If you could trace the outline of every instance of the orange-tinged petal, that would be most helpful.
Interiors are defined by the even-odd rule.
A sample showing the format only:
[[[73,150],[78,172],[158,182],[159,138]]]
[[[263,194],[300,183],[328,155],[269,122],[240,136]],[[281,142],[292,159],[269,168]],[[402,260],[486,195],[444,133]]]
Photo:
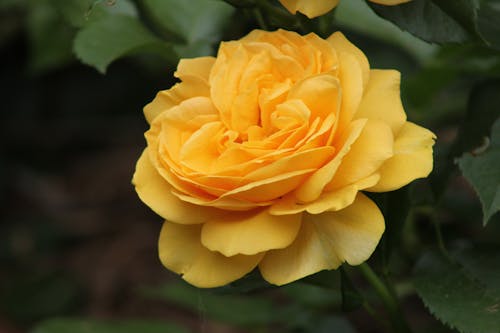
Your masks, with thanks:
[[[363,76],[362,69],[357,58],[353,55],[346,52],[339,52],[339,61],[340,65],[339,74],[339,79],[341,87],[342,101],[340,108],[339,118],[337,127],[341,128],[345,128],[347,124],[351,121],[362,99],[363,93]]]
[[[309,18],[313,18],[324,14],[328,12],[338,5],[339,0],[279,0],[282,5],[291,13],[294,14],[298,11],[304,14]]]
[[[380,175],[376,173],[355,183],[336,190],[322,193],[319,198],[312,202],[308,203],[299,203],[294,194],[292,193],[278,200],[269,208],[269,212],[274,215],[281,215],[296,214],[305,211],[311,214],[318,214],[327,211],[337,211],[343,209],[351,204],[355,199],[358,191],[374,185],[379,181]]]
[[[208,75],[215,61],[214,57],[201,57],[192,59],[181,59],[175,75],[183,81],[175,85],[170,89],[159,92],[151,103],[147,104],[144,108],[144,114],[149,124],[161,113],[179,104],[183,101],[192,97],[201,96],[209,96]]]
[[[395,137],[406,120],[406,115],[404,111],[400,96],[400,73],[395,70],[370,70],[370,79],[361,103],[357,112],[355,115],[355,119],[365,118],[379,120],[383,121],[390,126]]]
[[[351,146],[349,151],[344,157],[331,182],[326,186],[326,190],[337,189],[348,185],[365,178],[372,174],[388,159],[393,155],[393,145],[394,141],[391,129],[384,122],[373,120],[368,120],[360,135]]]
[[[217,251],[228,257],[239,254],[252,255],[272,249],[278,249],[286,247],[292,243],[296,236],[300,228],[301,220],[301,214],[282,216],[273,216],[266,210],[255,211],[244,213],[234,214],[211,220],[203,225],[201,237],[202,243],[207,248],[212,251]]]
[[[365,88],[368,83],[370,75],[370,68],[368,60],[363,52],[353,44],[340,32],[334,32],[327,40],[339,54],[343,52],[353,55],[357,60],[359,65],[362,72],[363,81],[363,85]]]
[[[435,135],[430,131],[424,128],[410,122],[406,122],[403,126],[395,139],[394,148],[394,156],[385,162],[378,171],[381,175],[380,181],[374,186],[368,189],[369,191],[378,192],[392,191],[401,187],[418,178],[427,177],[432,170],[433,166],[433,152],[432,147],[434,144]]]
[[[176,72],[174,74],[175,77],[179,78],[184,81],[190,78],[196,78],[204,81],[208,83],[210,72],[214,63],[215,63],[216,58],[212,57],[197,57],[199,58],[184,59],[180,59]]]
[[[223,212],[213,208],[207,207],[201,207],[182,201],[172,194],[172,187],[158,172],[151,162],[147,147],[138,160],[132,182],[141,200],[160,216],[172,222],[183,224],[194,224],[203,223],[210,219],[223,213]]]
[[[245,201],[256,202],[265,202],[273,200],[293,190],[305,180],[307,176],[314,172],[316,169],[306,169],[304,170],[299,170],[271,177],[267,179],[254,182],[240,187],[228,192],[221,196],[221,198],[230,197]]]
[[[367,260],[375,249],[385,228],[383,216],[378,208],[372,201],[359,192],[353,204],[342,210],[333,212],[326,212],[316,215],[304,214],[302,226],[295,241],[288,248],[268,251],[260,263],[259,268],[263,276],[268,282],[278,285],[283,285],[325,269],[335,269],[344,261],[352,265],[357,265]]]
[[[319,74],[307,78],[297,83],[290,91],[288,95],[288,100],[298,99],[305,103],[311,112],[311,119],[315,119],[317,117],[324,119],[330,114],[338,114],[340,106],[341,91],[339,79],[335,76],[330,74]]]
[[[314,201],[321,195],[324,189],[330,182],[341,164],[344,157],[349,151],[351,146],[361,134],[367,120],[358,120],[351,123],[344,133],[344,137],[339,140],[340,144],[339,150],[333,159],[326,164],[312,175],[299,187],[295,190],[295,195],[299,202],[305,203]]]
[[[264,254],[250,255],[252,256],[241,255],[237,255],[230,257],[226,257],[219,253],[211,251],[204,247],[200,242],[201,234],[201,225],[180,225],[166,221],[163,225],[160,235],[159,242],[159,256],[161,261],[165,267],[179,274],[182,274],[183,279],[195,286],[202,288],[209,288],[222,286],[240,278],[255,268]]]

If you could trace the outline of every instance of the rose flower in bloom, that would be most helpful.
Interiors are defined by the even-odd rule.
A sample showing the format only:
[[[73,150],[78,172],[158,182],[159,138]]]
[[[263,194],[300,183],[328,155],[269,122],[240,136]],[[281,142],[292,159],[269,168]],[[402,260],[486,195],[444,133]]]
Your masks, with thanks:
[[[296,14],[297,11],[302,13],[309,18],[313,18],[324,14],[328,12],[337,6],[340,0],[279,0],[282,5],[292,14]],[[384,5],[396,5],[408,2],[412,0],[370,0],[371,2]]]
[[[169,90],[161,91],[143,111],[151,127],[146,133],[147,146],[138,162],[133,180],[139,197],[165,220],[159,240],[159,256],[164,265],[197,287],[216,287],[232,282],[258,267],[264,279],[273,284],[282,285],[325,269],[335,269],[345,262],[355,266],[368,259],[376,247],[384,230],[384,218],[375,204],[359,190],[381,192],[397,189],[420,177],[426,177],[432,169],[433,133],[406,120],[400,97],[400,75],[398,71],[370,69],[366,56],[338,31],[325,40],[314,34],[304,36],[283,30],[272,32],[255,30],[241,40],[221,43],[217,56],[181,60],[175,74],[181,81]]]

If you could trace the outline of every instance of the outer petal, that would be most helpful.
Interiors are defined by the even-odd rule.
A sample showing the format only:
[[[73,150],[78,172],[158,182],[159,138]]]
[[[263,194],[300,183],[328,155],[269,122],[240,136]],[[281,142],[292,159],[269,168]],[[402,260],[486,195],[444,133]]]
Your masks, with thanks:
[[[201,240],[203,245],[212,251],[217,251],[228,257],[239,254],[252,255],[272,249],[278,249],[286,247],[292,243],[296,236],[299,230],[301,222],[301,214],[281,216],[276,216],[270,215],[267,209],[254,212],[228,215],[223,218],[215,219],[203,224]]]
[[[306,211],[311,214],[319,214],[325,211],[338,211],[352,204],[356,197],[358,191],[374,186],[380,180],[380,175],[376,173],[364,179],[358,181],[348,186],[328,192],[323,192],[318,199],[310,203],[299,203],[293,193],[290,194],[275,202],[269,209],[270,213],[274,215],[282,215],[295,214]]]
[[[181,59],[174,75],[183,81],[175,85],[170,89],[159,92],[151,103],[147,104],[144,108],[144,112],[147,122],[151,123],[155,117],[164,111],[169,109],[174,106],[189,98],[199,96],[209,96],[208,75],[216,59],[212,57],[201,57],[192,59]]]
[[[393,146],[394,142],[393,135],[390,128],[384,123],[380,121],[368,120],[360,135],[350,148],[349,152],[343,159],[332,180],[325,188],[327,190],[337,189],[349,185],[367,177],[377,171],[382,164],[393,155]]]
[[[309,18],[313,18],[324,14],[336,7],[339,1],[340,0],[279,0],[282,5],[290,12],[294,14],[298,11],[304,14]]]
[[[136,169],[132,181],[139,196],[143,202],[159,215],[172,222],[183,224],[196,224],[206,222],[206,221],[222,214],[223,212],[214,208],[197,206],[183,201],[172,194],[172,186],[162,177],[151,163],[149,155],[148,148],[146,148],[137,162]]]
[[[269,251],[259,265],[260,270],[263,276],[268,282],[279,285],[285,284],[325,269],[336,269],[344,260],[352,265],[357,265],[368,259],[375,249],[384,230],[384,218],[376,205],[363,194],[359,193],[354,203],[341,211],[324,213],[316,215],[305,215],[299,235],[293,243],[285,249]]]
[[[226,257],[219,253],[210,251],[201,245],[200,240],[201,226],[197,225],[186,226],[173,223],[165,222],[160,233],[159,244],[159,257],[164,266],[177,273],[183,275],[183,279],[195,286],[202,288],[218,287],[224,285],[240,278],[255,268],[263,255],[260,254],[252,256],[238,255],[231,257]]]
[[[308,178],[295,192],[295,196],[299,201],[304,203],[313,201],[320,197],[323,192],[326,185],[329,184],[341,164],[344,157],[349,151],[351,146],[359,136],[366,123],[366,120],[358,120],[351,123],[348,129],[345,130],[344,137],[340,138],[337,152],[335,157]]]
[[[362,71],[363,82],[364,88],[368,83],[370,72],[370,68],[368,60],[363,52],[353,44],[340,32],[334,32],[327,40],[335,49],[339,53],[345,52],[354,56],[357,60]]]
[[[431,131],[410,122],[406,122],[395,139],[394,150],[394,156],[385,162],[378,171],[381,175],[380,181],[374,186],[367,189],[368,191],[379,192],[391,191],[399,188],[407,184],[415,179],[427,177],[432,170],[433,166],[433,152],[432,147],[434,143],[435,136]]]
[[[365,93],[358,110],[355,115],[355,119],[366,118],[380,120],[388,124],[391,128],[395,136],[406,121],[406,115],[404,111],[400,96],[400,72],[393,70],[370,70],[370,78]]]
[[[403,3],[409,2],[412,0],[369,0],[372,2],[384,5],[397,5]]]

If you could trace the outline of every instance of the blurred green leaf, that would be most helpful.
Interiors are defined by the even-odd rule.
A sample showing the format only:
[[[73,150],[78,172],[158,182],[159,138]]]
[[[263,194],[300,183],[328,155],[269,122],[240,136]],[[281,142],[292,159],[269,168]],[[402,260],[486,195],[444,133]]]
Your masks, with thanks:
[[[471,92],[467,107],[467,112],[463,120],[459,135],[459,153],[472,150],[484,144],[484,140],[489,135],[492,125],[500,115],[500,80],[487,80],[475,86]]]
[[[486,225],[491,217],[500,210],[500,119],[499,117],[493,125],[491,133],[491,139],[484,152],[477,152],[476,156],[470,154],[466,154],[460,158],[459,163],[460,168],[464,176],[472,185],[478,194],[483,208],[483,225]],[[498,112],[499,102],[496,106]],[[490,107],[494,108],[493,103]]]
[[[463,250],[454,255],[454,258],[462,265],[466,268],[466,272],[470,277],[480,281],[488,288],[496,298],[500,299],[500,269],[498,265],[500,262],[500,248],[491,246],[483,246],[480,247]]]
[[[328,308],[332,307],[336,308],[340,308],[342,301],[342,296],[340,289],[336,290],[326,289],[328,288],[313,285],[301,282],[295,282],[288,285],[281,287],[281,290],[296,302],[307,308]]]
[[[74,32],[70,27],[66,25],[55,8],[50,5],[50,0],[42,0],[34,1],[29,1],[27,20],[27,27],[30,50],[30,57],[29,66],[31,71],[40,72],[58,67],[69,63],[73,58],[71,50],[71,45]]]
[[[30,333],[140,333],[186,333],[190,332],[186,329],[170,323],[161,322],[156,320],[135,320],[111,321],[71,318],[54,318],[39,323]]]
[[[486,333],[500,333],[500,299],[494,297],[489,289],[480,281],[470,278],[461,266],[440,254],[434,253],[425,253],[418,262],[414,274],[414,283],[418,294],[432,314],[445,323],[455,328],[461,332]],[[500,266],[496,265],[493,269],[499,270]]]
[[[412,55],[420,62],[425,62],[432,55],[436,48],[435,46],[427,43],[406,32],[402,31],[396,26],[376,15],[363,0],[350,0],[348,1],[341,1],[338,7],[335,11],[335,18],[340,27],[349,29],[365,35],[373,37],[383,41],[402,48]],[[354,17],[358,18],[355,20],[351,19]]]
[[[168,284],[164,286],[155,288],[150,287],[142,290],[142,294],[149,298],[165,300],[174,303],[183,308],[205,315],[210,318],[222,322],[242,326],[251,326],[267,324],[276,320],[276,312],[271,301],[266,299],[254,296],[242,296],[215,294],[209,290],[203,290],[184,284]]]
[[[485,40],[487,44],[495,48],[500,50],[500,26],[498,22],[498,18],[500,17],[500,2],[497,0],[479,0],[480,5],[477,14],[477,20],[476,24],[480,35]]]
[[[101,73],[105,72],[107,66],[113,61],[121,57],[137,52],[144,52],[155,53],[160,55],[169,61],[174,58],[171,46],[165,42],[160,40],[151,33],[136,19],[132,17],[124,15],[109,15],[97,21],[91,22],[79,31],[74,41],[74,50],[78,58],[84,63],[96,67]]]
[[[470,35],[455,19],[450,16],[437,5],[438,1],[428,0],[416,0],[396,6],[387,6],[370,3],[370,5],[375,12],[382,17],[394,23],[399,27],[426,41],[439,43],[452,42],[462,42],[470,39]]]
[[[160,28],[179,37],[183,41],[174,47],[176,51],[181,57],[192,57],[212,54],[212,44],[220,41],[224,29],[234,11],[234,9],[229,5],[220,1],[206,0],[193,0],[189,1],[181,0],[144,0],[143,4],[152,21]]]
[[[50,0],[52,6],[58,10],[63,18],[71,25],[75,27],[80,28],[89,23],[103,18],[109,15],[118,14],[135,17],[139,16],[137,10],[132,1],[128,0],[78,0],[73,0],[69,1],[65,0]]]
[[[315,333],[354,333],[356,332],[348,320],[342,317],[334,316],[324,316],[314,324],[308,332]]]

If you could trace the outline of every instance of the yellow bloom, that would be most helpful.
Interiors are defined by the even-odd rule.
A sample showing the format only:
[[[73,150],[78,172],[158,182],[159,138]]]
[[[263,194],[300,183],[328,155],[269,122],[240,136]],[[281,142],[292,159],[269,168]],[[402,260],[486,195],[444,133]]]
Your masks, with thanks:
[[[402,187],[414,179],[427,176],[432,168],[433,133],[406,120],[400,97],[400,75],[398,71],[370,69],[366,56],[338,31],[325,40],[314,34],[304,36],[283,30],[272,32],[256,30],[240,40],[221,43],[217,56],[181,60],[175,74],[181,81],[169,90],[161,91],[143,111],[151,127],[146,133],[147,147],[138,161],[133,181],[140,198],[165,220],[160,236],[159,253],[162,263],[192,284],[201,287],[217,287],[238,279],[257,267],[267,281],[279,286],[325,269],[335,269],[345,262],[355,266],[368,259],[377,245],[384,230],[384,218],[375,204],[360,191],[389,191]]]
[[[309,18],[313,18],[325,14],[337,6],[339,0],[279,0],[282,5],[292,14],[296,14],[297,11],[302,13]],[[370,0],[370,1],[378,4],[387,5],[396,5],[407,2],[412,0]]]

